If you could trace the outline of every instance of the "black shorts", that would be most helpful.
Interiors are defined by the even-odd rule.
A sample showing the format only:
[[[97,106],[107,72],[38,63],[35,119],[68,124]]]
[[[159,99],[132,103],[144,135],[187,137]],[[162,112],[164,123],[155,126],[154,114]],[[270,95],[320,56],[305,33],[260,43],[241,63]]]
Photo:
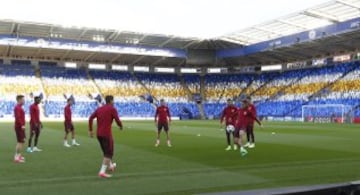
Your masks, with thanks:
[[[30,133],[40,134],[40,125],[32,124],[30,124]]]
[[[250,133],[254,131],[254,125],[247,125],[246,131]]]
[[[112,159],[113,155],[114,148],[113,147],[113,139],[114,138],[110,137],[97,136],[97,138],[99,142],[101,148],[103,152],[104,157]]]
[[[158,130],[159,131],[161,131],[163,128],[165,132],[166,130],[166,132],[169,131],[169,126],[167,122],[160,122],[157,124]]]
[[[64,125],[65,129],[64,129],[66,133],[73,132],[74,131],[74,127],[72,122],[64,122]]]
[[[25,143],[26,136],[25,135],[25,131],[23,129],[19,128],[15,128],[15,131],[18,144],[19,143]]]

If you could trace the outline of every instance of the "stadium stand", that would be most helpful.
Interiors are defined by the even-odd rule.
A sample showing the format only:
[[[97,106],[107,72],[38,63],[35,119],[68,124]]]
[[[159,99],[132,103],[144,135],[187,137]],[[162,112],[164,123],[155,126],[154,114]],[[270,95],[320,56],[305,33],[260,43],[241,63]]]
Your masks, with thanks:
[[[154,107],[148,100],[149,95],[156,105],[158,99],[164,98],[168,102],[172,115],[184,118],[195,118],[200,115],[199,108],[193,101],[189,99],[185,87],[188,87],[192,94],[200,94],[201,84],[199,75],[187,74],[181,76],[174,74],[144,73],[134,73],[118,71],[75,69],[64,68],[53,64],[39,64],[39,75],[35,66],[16,61],[9,65],[0,64],[0,92],[3,98],[0,104],[1,116],[12,115],[15,94],[28,94],[44,92],[45,97],[44,104],[44,114],[48,117],[62,117],[65,100],[64,96],[74,95],[76,102],[73,108],[75,117],[86,117],[97,107],[99,102],[93,98],[97,94],[103,95],[113,94],[116,99],[116,105],[121,116],[138,117],[152,117],[154,113]],[[301,109],[302,105],[323,104],[341,104],[353,106],[354,117],[359,117],[360,93],[360,61],[337,64],[330,66],[312,67],[281,72],[270,72],[255,74],[236,73],[224,74],[206,74],[204,84],[206,100],[202,105],[205,115],[209,118],[219,117],[221,111],[225,104],[227,98],[237,99],[246,95],[251,95],[258,109],[258,116],[263,117],[290,117],[297,118],[301,117]],[[32,102],[29,94],[25,108]],[[185,88],[180,80],[184,80]]]
[[[33,67],[29,64],[24,64],[19,61],[13,61],[14,64],[0,64],[0,93],[1,97],[0,106],[0,116],[8,116],[13,114],[13,110],[15,103],[15,98],[17,94],[29,94],[25,96],[26,102],[24,106],[25,112],[28,113],[29,107],[33,99],[28,95],[32,93],[37,93],[41,91],[41,82],[39,78],[36,78]]]

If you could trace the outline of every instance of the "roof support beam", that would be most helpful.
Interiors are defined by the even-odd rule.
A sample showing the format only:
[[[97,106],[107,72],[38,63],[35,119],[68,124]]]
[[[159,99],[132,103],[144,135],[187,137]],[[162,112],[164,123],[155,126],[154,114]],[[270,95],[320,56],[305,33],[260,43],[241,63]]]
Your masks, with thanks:
[[[298,24],[285,20],[281,19],[277,19],[276,21],[281,23],[290,25],[295,27],[300,28],[304,30],[308,30],[308,28],[306,26]]]
[[[186,60],[184,58],[178,65],[177,63],[177,67],[178,67],[184,64],[185,65],[186,64]]]
[[[124,55],[121,54],[119,54],[117,55],[110,60],[110,63],[113,63],[121,57]]]
[[[6,56],[11,57],[14,47],[10,46],[7,51]]]
[[[88,30],[86,29],[85,28],[77,38],[76,40],[79,41],[85,34]]]
[[[269,30],[261,27],[255,26],[251,28],[253,28],[254,29],[266,32],[280,36],[284,35],[278,32]]]
[[[3,56],[7,56],[11,46],[9,45],[7,45],[6,49],[3,54]]]
[[[105,40],[106,41],[110,42],[119,35],[119,32],[117,31],[115,31],[113,32],[106,37]]]
[[[176,38],[174,37],[172,37],[170,38],[159,45],[159,47],[163,47],[164,46]]]
[[[150,66],[154,66],[161,62],[162,61],[166,59],[165,57],[162,57],[152,63],[151,65],[150,63]]]
[[[192,45],[200,42],[197,40],[195,40],[190,42],[189,43],[182,47],[182,49],[186,49]]]
[[[114,36],[110,38],[112,39],[109,38],[109,42],[112,42],[118,39],[121,34],[121,32],[119,31],[117,32],[113,35]]]
[[[336,0],[336,2],[341,3],[341,4],[349,6],[355,8],[360,9],[360,6],[354,4],[350,2],[343,0]]]
[[[145,56],[141,56],[135,60],[131,63],[130,64],[130,65],[134,65],[139,62],[144,58],[145,58]]]
[[[337,17],[327,14],[312,10],[307,10],[303,12],[302,13],[302,14],[312,17],[320,19],[326,20],[333,23],[338,23],[339,21],[339,19]]]
[[[41,47],[39,48],[38,48],[37,52],[33,55],[38,58],[40,56],[38,56],[40,53],[42,49]]]
[[[228,37],[221,37],[220,40],[221,40],[237,44],[243,45],[247,45],[251,44],[251,42],[243,40],[236,40],[232,38]]]
[[[83,61],[85,61],[85,62],[89,60],[89,59],[97,54],[96,52],[93,52],[89,54]]]
[[[138,41],[138,43],[139,43],[145,39],[148,35],[144,34]]]
[[[12,23],[11,29],[9,33],[11,34],[15,32],[14,31],[16,27],[16,23]]]
[[[63,59],[67,58],[71,51],[74,51],[72,50],[67,50],[65,54],[62,56],[61,55],[61,59]]]

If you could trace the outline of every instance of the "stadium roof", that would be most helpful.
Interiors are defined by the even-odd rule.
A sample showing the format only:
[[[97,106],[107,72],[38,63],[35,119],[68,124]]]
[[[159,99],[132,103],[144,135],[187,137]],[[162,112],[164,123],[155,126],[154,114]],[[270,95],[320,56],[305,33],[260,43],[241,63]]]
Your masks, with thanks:
[[[58,1],[38,0],[34,1],[24,0],[1,1],[2,9],[0,13],[0,19],[12,19],[18,21],[29,21],[41,23],[55,24],[66,27],[72,26],[105,29],[114,29],[120,31],[128,31],[149,34],[155,34],[172,35],[178,37],[195,37],[199,39],[210,39],[256,24],[285,15],[326,2],[327,0],[253,0],[249,1],[229,0],[138,0],[64,0]]]
[[[299,32],[306,31],[318,27],[339,22],[353,18],[360,17],[360,0],[332,0],[332,1],[283,17],[233,33],[213,39],[189,38],[171,35],[145,33],[133,32],[124,30],[69,26],[49,23],[29,22],[18,20],[0,20],[0,35],[9,35],[21,37],[23,36],[46,39],[64,39],[80,41],[87,41],[105,43],[115,43],[127,45],[150,46],[164,48],[196,49],[213,50],[238,47],[268,40]],[[138,64],[172,66],[186,65],[186,59],[167,57],[128,54],[106,53],[97,52],[60,49],[35,48],[16,46],[0,45],[0,56],[12,58],[44,59],[49,60],[91,62],[125,64],[133,65]],[[265,63],[274,63],[307,58],[320,55],[327,55],[340,49],[345,50],[353,50],[359,48],[359,40],[358,33],[354,33],[340,37],[325,39],[329,44],[325,44],[322,39],[308,44],[297,45],[293,48],[284,48],[279,51],[263,54],[260,53],[252,56],[227,59],[223,61],[216,61],[216,64],[210,65],[235,65],[239,64],[246,65]],[[316,54],[312,51],[308,51],[309,47],[314,48],[320,48]],[[294,50],[288,53],[287,49]],[[354,39],[358,41],[351,41]],[[332,47],[328,48],[330,44]]]
[[[218,39],[244,45],[248,45],[260,42],[274,39],[280,37],[300,32],[307,31],[312,29],[347,20],[354,18],[360,17],[360,0],[332,0],[332,1],[307,9],[294,14],[292,14],[282,17],[260,24],[223,36]]]

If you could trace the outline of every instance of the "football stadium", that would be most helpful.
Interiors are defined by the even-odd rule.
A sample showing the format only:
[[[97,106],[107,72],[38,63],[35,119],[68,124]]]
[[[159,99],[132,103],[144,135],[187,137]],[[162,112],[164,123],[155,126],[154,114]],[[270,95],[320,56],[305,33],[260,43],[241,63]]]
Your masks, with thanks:
[[[283,194],[360,195],[360,0],[257,0],[249,1],[227,0],[222,1],[188,0],[140,0],[38,1],[13,0],[1,2],[0,27],[0,194],[8,195],[15,194],[88,194],[213,194],[234,195]]]

